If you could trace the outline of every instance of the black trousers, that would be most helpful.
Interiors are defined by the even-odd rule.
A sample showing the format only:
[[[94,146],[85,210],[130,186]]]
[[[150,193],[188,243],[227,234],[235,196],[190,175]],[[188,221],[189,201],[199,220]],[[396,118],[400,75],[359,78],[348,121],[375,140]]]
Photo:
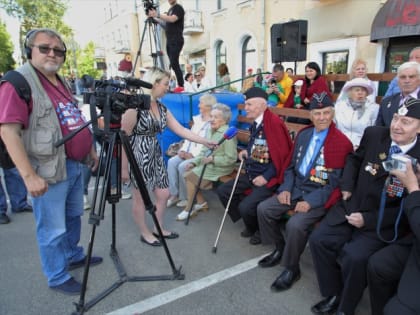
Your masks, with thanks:
[[[369,260],[368,269],[368,284],[372,315],[383,315],[385,306],[390,299],[396,294],[398,285],[412,247],[408,244],[404,243],[405,244],[394,243],[382,249],[371,256]],[[392,303],[393,305],[399,300],[397,299]],[[392,314],[402,314],[404,313],[398,312]]]
[[[166,46],[167,52],[168,57],[170,62],[170,66],[173,70],[175,73],[177,80],[178,86],[183,87],[184,83],[183,74],[180,67],[179,61],[180,53],[183,47],[184,43],[183,41],[181,42],[172,43],[174,42],[168,42]]]
[[[252,184],[249,180],[247,175],[241,174],[238,179],[237,185],[231,201],[230,207],[228,212],[232,220],[235,222],[242,218],[246,227],[250,232],[254,232],[258,230],[257,207],[260,202],[270,197],[273,193],[276,187],[267,188],[266,186],[258,187]],[[226,207],[233,188],[234,180],[232,180],[220,185],[217,189],[217,193],[222,204]],[[251,189],[249,196],[243,193],[249,189]]]
[[[371,255],[386,245],[376,237],[375,231],[363,231],[352,226],[346,222],[341,224],[330,226],[325,218],[321,223],[312,233],[309,238],[309,243],[320,290],[321,294],[325,297],[337,295],[341,296],[341,298],[338,310],[350,315],[354,314],[354,312],[362,296],[367,283],[367,268],[368,260]]]

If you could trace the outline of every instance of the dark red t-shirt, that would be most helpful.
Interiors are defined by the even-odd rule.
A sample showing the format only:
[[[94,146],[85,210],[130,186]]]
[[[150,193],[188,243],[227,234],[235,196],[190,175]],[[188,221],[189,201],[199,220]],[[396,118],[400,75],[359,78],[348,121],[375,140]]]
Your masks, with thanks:
[[[46,92],[50,98],[54,106],[60,125],[63,137],[79,127],[85,122],[77,105],[71,94],[70,94],[60,81],[56,88],[46,78],[38,76]],[[0,88],[0,124],[9,123],[21,123],[24,129],[28,128],[29,120],[29,116],[32,111],[33,104],[31,99],[29,106],[16,92],[15,88],[9,83],[5,81]],[[70,140],[65,143],[65,150],[67,158],[80,161],[84,159],[89,153],[92,146],[92,135],[87,127]]]

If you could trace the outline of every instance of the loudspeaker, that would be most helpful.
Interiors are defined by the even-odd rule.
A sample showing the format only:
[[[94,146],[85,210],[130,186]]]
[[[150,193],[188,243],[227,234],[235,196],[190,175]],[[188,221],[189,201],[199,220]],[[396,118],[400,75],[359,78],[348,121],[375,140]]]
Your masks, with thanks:
[[[272,62],[274,63],[290,61],[302,61],[306,60],[307,42],[307,34],[308,22],[305,20],[298,20],[280,24],[273,24],[271,28],[271,44]]]

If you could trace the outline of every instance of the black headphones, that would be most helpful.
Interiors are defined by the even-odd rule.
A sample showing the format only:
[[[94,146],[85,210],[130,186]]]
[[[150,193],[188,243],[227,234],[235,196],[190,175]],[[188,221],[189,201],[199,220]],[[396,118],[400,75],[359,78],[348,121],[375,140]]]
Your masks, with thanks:
[[[29,46],[29,38],[36,35],[36,33],[41,31],[44,29],[33,29],[27,32],[24,43],[24,51],[25,55],[28,60],[32,58],[32,47]],[[59,38],[63,45],[65,53],[63,63],[65,62],[66,58],[66,53],[67,49],[65,44],[64,42],[58,34],[57,35],[58,39]]]

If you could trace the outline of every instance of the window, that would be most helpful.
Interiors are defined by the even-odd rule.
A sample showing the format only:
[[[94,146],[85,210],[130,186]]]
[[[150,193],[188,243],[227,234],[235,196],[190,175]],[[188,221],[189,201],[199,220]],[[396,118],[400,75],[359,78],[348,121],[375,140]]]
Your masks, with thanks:
[[[241,75],[242,77],[246,76],[246,72],[249,67],[253,68],[257,66],[257,62],[256,58],[257,58],[255,45],[255,41],[250,37],[252,36],[247,36],[244,41],[242,47],[242,56]],[[257,69],[254,69],[254,73],[255,71]]]
[[[217,0],[217,10],[221,10],[223,8],[222,5],[222,0]]]
[[[346,50],[344,51],[328,52],[324,52],[323,54],[322,73],[325,74],[331,73],[336,74],[345,74],[347,73],[348,65],[348,58],[349,52],[350,51]]]
[[[217,72],[217,67],[220,63],[224,63],[227,64],[226,55],[226,46],[224,42],[223,41],[219,41],[216,45],[216,74]]]

